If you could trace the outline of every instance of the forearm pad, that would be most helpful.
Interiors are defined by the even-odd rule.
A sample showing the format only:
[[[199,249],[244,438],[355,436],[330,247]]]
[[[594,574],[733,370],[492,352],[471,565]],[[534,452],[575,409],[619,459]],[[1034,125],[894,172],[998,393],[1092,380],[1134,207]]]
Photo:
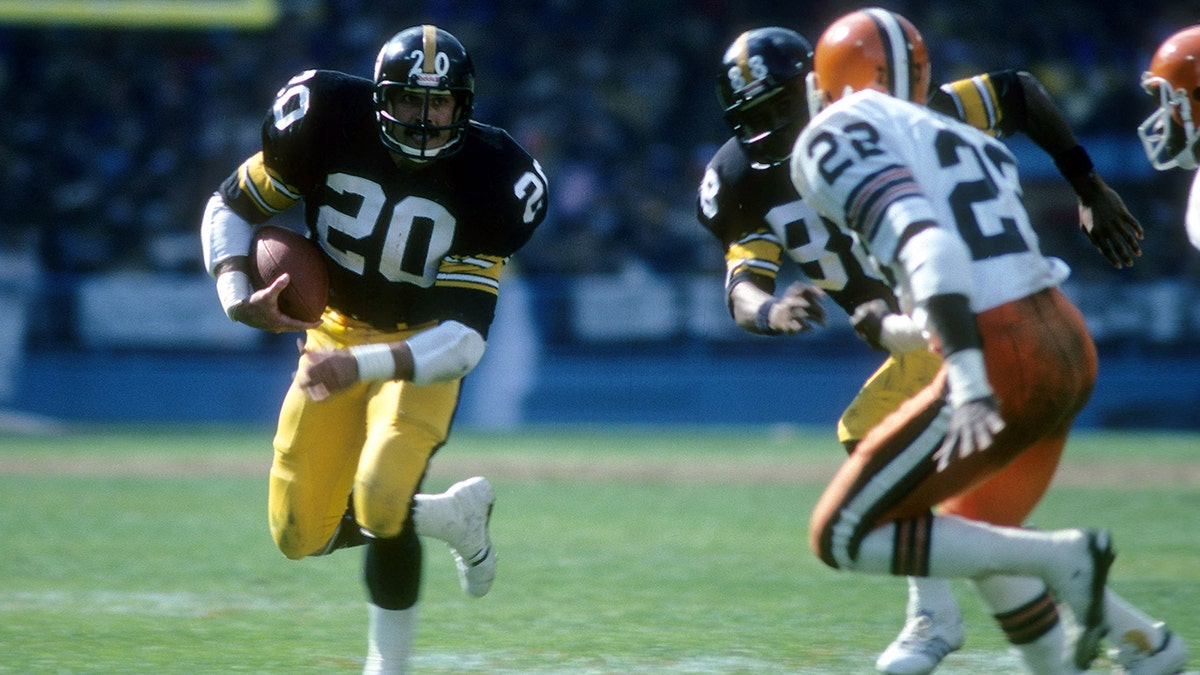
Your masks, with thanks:
[[[204,261],[208,273],[213,276],[217,276],[217,267],[223,261],[236,256],[245,256],[249,254],[254,233],[255,226],[231,210],[219,194],[213,194],[206,206],[201,225],[201,233]]]
[[[477,365],[485,350],[486,343],[479,332],[457,321],[447,321],[406,339],[413,358],[413,382],[420,385],[457,379],[466,375]]]

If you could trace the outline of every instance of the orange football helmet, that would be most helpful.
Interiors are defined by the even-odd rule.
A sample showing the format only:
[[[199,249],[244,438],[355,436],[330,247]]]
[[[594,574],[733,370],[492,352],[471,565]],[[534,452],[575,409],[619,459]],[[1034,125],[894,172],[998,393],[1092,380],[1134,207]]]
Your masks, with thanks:
[[[1137,129],[1150,162],[1159,170],[1177,167],[1188,169],[1197,169],[1196,147],[1200,134],[1200,24],[1179,31],[1163,42],[1152,58],[1149,70],[1142,74],[1141,85],[1147,92],[1158,99],[1158,107]]]
[[[921,34],[904,16],[874,6],[846,14],[831,24],[821,36],[814,51],[814,75],[810,84],[813,108],[818,109],[854,91],[873,89],[924,105],[927,101],[930,83],[930,64],[927,48]]]

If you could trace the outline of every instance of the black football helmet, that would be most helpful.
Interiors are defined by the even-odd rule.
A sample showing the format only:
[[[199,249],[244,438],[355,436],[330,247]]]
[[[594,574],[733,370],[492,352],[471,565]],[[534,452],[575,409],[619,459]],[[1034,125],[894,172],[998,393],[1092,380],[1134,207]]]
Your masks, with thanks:
[[[384,44],[376,60],[374,75],[374,102],[382,142],[388,149],[419,159],[441,158],[454,153],[461,147],[465,127],[469,123],[473,109],[474,89],[474,69],[472,61],[461,42],[448,32],[431,25],[410,27],[398,33]],[[414,92],[424,95],[426,113],[418,123],[399,120],[389,113],[389,103],[394,97]],[[428,119],[429,97],[433,94],[448,92],[454,96],[456,103],[453,123],[443,126],[432,125]],[[433,148],[426,147],[429,132],[448,131],[451,135],[446,144]],[[420,148],[402,141],[402,128],[420,131]]]
[[[717,86],[719,99],[724,109],[724,119],[751,161],[757,165],[772,166],[784,163],[790,154],[796,138],[809,119],[806,79],[812,69],[813,53],[809,42],[794,30],[778,27],[762,27],[742,33],[725,51]]]

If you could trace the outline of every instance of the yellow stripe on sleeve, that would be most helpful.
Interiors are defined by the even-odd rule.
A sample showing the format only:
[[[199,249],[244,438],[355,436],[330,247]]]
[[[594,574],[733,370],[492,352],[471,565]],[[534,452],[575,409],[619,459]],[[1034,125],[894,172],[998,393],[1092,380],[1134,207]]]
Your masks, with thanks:
[[[725,254],[727,275],[731,279],[746,273],[752,273],[774,279],[778,273],[783,249],[776,237],[751,234],[729,245]]]
[[[245,161],[238,169],[239,186],[244,193],[249,196],[259,210],[266,215],[274,215],[291,207],[300,199],[300,195],[296,189],[288,185],[265,165],[262,152],[260,151]]]
[[[437,274],[436,285],[440,287],[450,287],[471,289],[498,295],[499,281],[506,259],[499,256],[482,255],[469,257],[447,256],[441,263]]]
[[[971,126],[984,131],[993,131],[998,130],[1001,120],[998,104],[999,97],[989,77],[985,74],[963,79],[944,85],[941,89],[953,98],[964,122]]]

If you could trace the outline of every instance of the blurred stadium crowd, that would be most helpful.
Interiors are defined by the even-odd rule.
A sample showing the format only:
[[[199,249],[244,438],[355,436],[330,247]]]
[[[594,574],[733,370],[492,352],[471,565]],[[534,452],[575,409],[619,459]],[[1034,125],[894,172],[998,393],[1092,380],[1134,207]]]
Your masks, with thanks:
[[[714,94],[715,67],[724,48],[741,30],[757,25],[787,25],[815,40],[824,24],[863,2],[786,3],[746,0],[418,0],[394,4],[365,0],[282,0],[283,18],[267,29],[134,29],[0,25],[0,167],[8,197],[0,202],[0,249],[33,251],[53,294],[65,295],[79,276],[126,269],[194,273],[200,270],[198,219],[211,190],[258,144],[259,127],[276,90],[292,75],[309,67],[332,68],[369,77],[378,47],[397,30],[418,23],[435,23],[456,34],[472,54],[478,74],[476,119],[506,128],[543,163],[552,184],[550,217],[517,262],[526,275],[613,273],[634,268],[664,273],[722,274],[721,251],[694,220],[694,195],[704,164],[727,135]],[[1050,172],[1041,177],[1063,198],[1040,211],[1048,249],[1072,262],[1078,278],[1155,280],[1194,277],[1198,261],[1183,236],[1182,213],[1188,176],[1154,173],[1140,153],[1134,128],[1153,107],[1137,80],[1162,38],[1200,16],[1196,0],[1068,0],[1032,5],[973,0],[878,2],[913,19],[930,45],[936,83],[997,68],[1020,67],[1035,73],[1059,102],[1099,163],[1147,229],[1146,255],[1132,271],[1111,271],[1075,231],[1070,193]]]

